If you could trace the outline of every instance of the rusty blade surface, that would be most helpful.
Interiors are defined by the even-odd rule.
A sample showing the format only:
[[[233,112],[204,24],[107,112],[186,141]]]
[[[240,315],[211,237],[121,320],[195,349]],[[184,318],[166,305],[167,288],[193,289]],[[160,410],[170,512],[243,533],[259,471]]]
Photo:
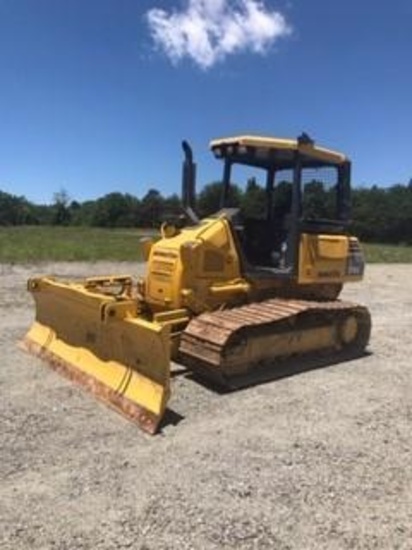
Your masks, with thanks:
[[[140,427],[145,432],[152,435],[156,434],[161,417],[157,415],[125,397],[74,366],[58,357],[27,338],[21,342],[21,347],[26,351],[45,361],[51,368],[68,379],[77,383],[84,389]]]

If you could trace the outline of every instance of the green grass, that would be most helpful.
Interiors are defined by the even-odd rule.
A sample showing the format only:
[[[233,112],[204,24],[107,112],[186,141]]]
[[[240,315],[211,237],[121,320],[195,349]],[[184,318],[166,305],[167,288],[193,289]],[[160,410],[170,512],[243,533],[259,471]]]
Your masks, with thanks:
[[[11,262],[20,263],[44,261],[95,261],[99,260],[136,261],[141,260],[139,241],[141,237],[155,233],[146,230],[134,229],[109,229],[82,227],[51,227],[37,226],[31,227],[20,226],[16,227],[0,227],[0,262]]]
[[[142,236],[157,235],[154,231],[135,229],[109,229],[82,227],[31,227],[19,226],[17,227],[0,227],[0,262],[10,262],[21,263],[41,261],[92,261],[103,260],[126,261],[141,261],[139,240]],[[363,244],[368,263],[412,263],[412,246],[399,245]]]
[[[374,244],[370,243],[365,243],[362,245],[365,253],[367,263],[412,263],[412,246],[402,245]]]

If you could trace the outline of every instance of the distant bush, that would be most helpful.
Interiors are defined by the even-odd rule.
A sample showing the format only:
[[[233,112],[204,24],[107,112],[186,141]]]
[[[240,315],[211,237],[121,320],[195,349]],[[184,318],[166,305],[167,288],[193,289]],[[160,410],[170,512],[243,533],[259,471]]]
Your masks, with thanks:
[[[157,189],[150,189],[142,199],[129,194],[114,192],[97,199],[83,202],[71,201],[64,190],[55,194],[53,205],[39,205],[31,203],[25,198],[0,191],[0,226],[37,225],[115,227],[131,227],[154,228],[167,218],[177,216],[181,211],[179,199],[174,195],[164,198]],[[407,185],[398,184],[387,188],[372,187],[352,190],[352,220],[351,231],[366,242],[374,242],[412,245],[412,182]],[[230,201],[233,206],[241,207],[249,216],[258,217],[265,205],[265,195],[263,189],[251,178],[244,192],[235,184],[231,190]],[[218,181],[205,186],[197,197],[197,208],[201,216],[208,215],[220,209],[221,185]],[[275,202],[278,204],[287,197],[288,186],[285,182],[276,189]]]

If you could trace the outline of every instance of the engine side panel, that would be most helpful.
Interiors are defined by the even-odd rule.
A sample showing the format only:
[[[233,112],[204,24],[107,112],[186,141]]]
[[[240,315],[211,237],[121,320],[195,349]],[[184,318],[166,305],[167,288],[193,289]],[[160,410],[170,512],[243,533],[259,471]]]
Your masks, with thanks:
[[[350,237],[345,235],[311,234],[303,233],[300,238],[299,249],[298,284],[329,283],[343,283],[349,281],[356,281],[362,279],[364,270],[364,258],[358,240],[354,237]]]
[[[236,295],[238,289],[242,287],[242,282],[239,260],[229,222],[222,217],[203,220],[200,224],[182,229],[173,236],[163,238],[153,245],[148,262],[146,281],[145,300],[156,311],[178,309],[186,307],[196,313],[218,307],[222,302],[223,289],[228,290],[224,298],[230,301],[231,297]]]

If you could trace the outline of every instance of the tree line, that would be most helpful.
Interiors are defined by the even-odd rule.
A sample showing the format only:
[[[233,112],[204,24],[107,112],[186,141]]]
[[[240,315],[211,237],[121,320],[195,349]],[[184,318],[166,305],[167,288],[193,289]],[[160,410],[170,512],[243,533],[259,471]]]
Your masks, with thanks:
[[[156,228],[166,219],[177,218],[182,212],[180,198],[176,195],[165,197],[156,189],[151,189],[141,198],[126,193],[112,192],[97,199],[80,202],[71,199],[65,190],[55,193],[52,204],[46,205],[35,204],[22,197],[0,191],[0,226],[38,225],[92,226],[109,228],[124,227]],[[407,185],[399,184],[384,188],[374,186],[370,188],[353,188],[352,193],[352,232],[364,241],[371,242],[412,244],[412,181]],[[248,183],[244,191],[235,185],[231,188],[231,205],[240,207],[247,217],[258,217],[265,208],[266,200],[264,191],[253,178]],[[197,196],[196,206],[200,217],[219,211],[221,184],[216,181],[205,186]],[[314,181],[312,202],[325,208],[330,198]],[[284,182],[278,186],[275,204],[281,204],[287,195],[289,183]]]

